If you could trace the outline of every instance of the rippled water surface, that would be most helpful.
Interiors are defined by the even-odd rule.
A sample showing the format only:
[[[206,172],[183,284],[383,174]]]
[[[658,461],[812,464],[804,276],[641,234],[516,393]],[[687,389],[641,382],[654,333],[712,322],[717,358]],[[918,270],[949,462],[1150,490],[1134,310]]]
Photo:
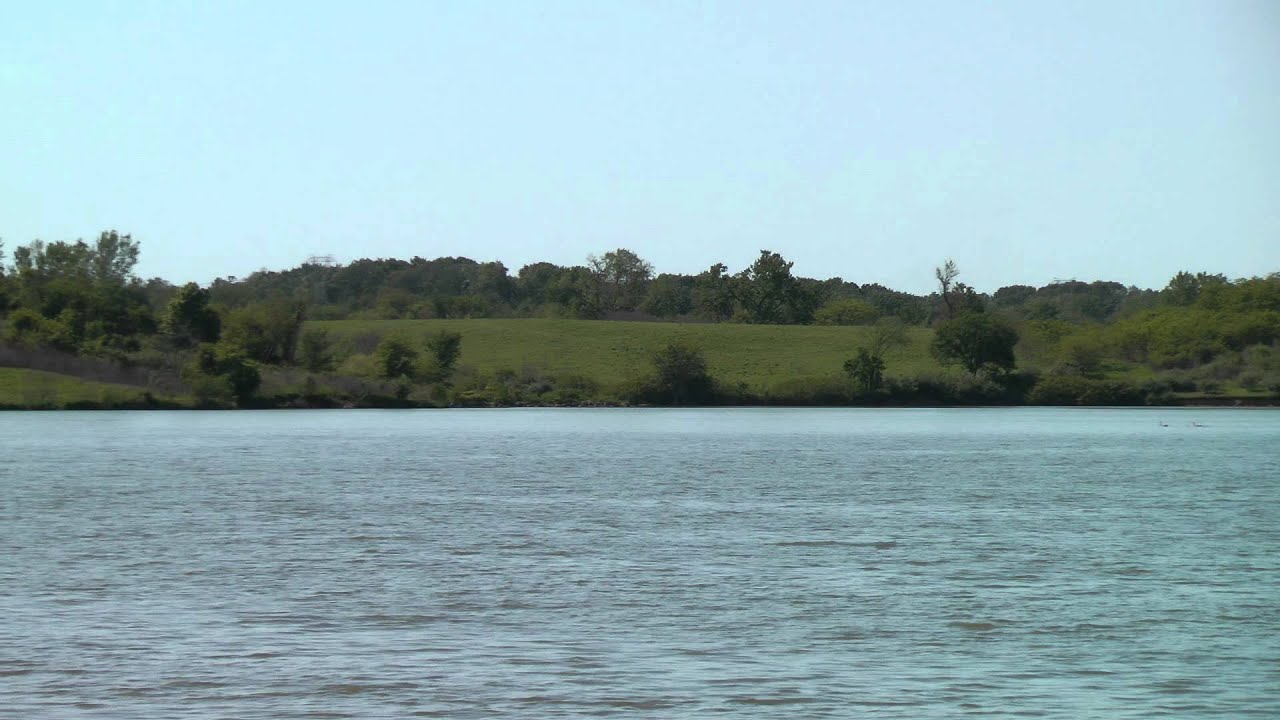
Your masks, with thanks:
[[[33,718],[563,717],[567,716],[722,717],[1280,717],[1280,413],[1264,410],[789,410],[742,409],[64,413],[0,413],[0,717]]]

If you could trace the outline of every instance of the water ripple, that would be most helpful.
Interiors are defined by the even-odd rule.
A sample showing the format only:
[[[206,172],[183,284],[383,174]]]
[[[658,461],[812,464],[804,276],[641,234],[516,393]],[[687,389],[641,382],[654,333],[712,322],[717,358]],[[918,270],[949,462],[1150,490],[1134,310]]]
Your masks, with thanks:
[[[1280,659],[1280,479],[1275,461],[1280,413],[1217,411],[1210,427],[1193,433],[1156,432],[1147,411],[970,410],[852,411],[706,410],[0,414],[6,453],[0,479],[0,716],[77,718],[654,717],[820,717],[947,718],[963,715],[1061,718],[1280,717],[1275,670]]]

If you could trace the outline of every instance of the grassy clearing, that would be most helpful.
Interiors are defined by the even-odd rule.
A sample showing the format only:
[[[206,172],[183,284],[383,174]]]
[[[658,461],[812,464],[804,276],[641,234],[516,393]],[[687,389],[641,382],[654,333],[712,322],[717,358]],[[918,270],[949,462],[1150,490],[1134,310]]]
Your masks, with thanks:
[[[147,404],[146,391],[136,387],[88,381],[73,376],[18,368],[0,368],[0,408],[57,409],[72,407],[113,407],[142,406]]]
[[[689,324],[537,319],[480,319],[468,320],[330,321],[308,323],[328,330],[335,341],[340,358],[358,352],[369,352],[381,336],[400,332],[416,342],[444,329],[463,334],[461,364],[483,373],[532,366],[546,373],[585,376],[605,386],[613,386],[651,372],[651,355],[669,342],[683,341],[703,350],[714,375],[727,383],[744,383],[756,390],[766,390],[777,383],[828,377],[842,373],[842,366],[869,337],[869,327],[789,326],[731,324]],[[888,376],[944,371],[928,353],[929,329],[911,328],[908,346],[888,353]]]
[[[858,327],[691,324],[539,319],[480,319],[472,320],[351,320],[310,322],[307,326],[328,330],[340,371],[312,374],[297,368],[262,367],[263,383],[251,407],[392,407],[447,404],[452,402],[564,404],[619,401],[653,370],[652,355],[668,343],[683,342],[701,349],[727,397],[765,403],[832,404],[846,403],[849,387],[841,366],[870,340],[872,328]],[[177,389],[174,395],[149,399],[142,385],[110,384],[95,365],[71,365],[66,372],[81,370],[86,377],[27,369],[0,368],[0,408],[68,408],[193,407],[196,400]],[[427,337],[444,329],[462,334],[462,354],[452,395],[431,384],[409,387],[403,397],[399,383],[375,378],[372,354],[382,336],[399,333],[421,348]],[[965,392],[972,383],[959,368],[942,368],[929,353],[932,330],[911,327],[907,345],[887,353],[887,376],[906,379],[890,402],[978,403]],[[1208,392],[1177,392],[1171,400],[1218,402],[1266,400],[1274,393],[1246,390],[1225,381]],[[1110,361],[1103,364],[1104,379],[1138,387],[1160,378],[1146,365]],[[1020,352],[1018,365],[1049,376],[1055,359]]]

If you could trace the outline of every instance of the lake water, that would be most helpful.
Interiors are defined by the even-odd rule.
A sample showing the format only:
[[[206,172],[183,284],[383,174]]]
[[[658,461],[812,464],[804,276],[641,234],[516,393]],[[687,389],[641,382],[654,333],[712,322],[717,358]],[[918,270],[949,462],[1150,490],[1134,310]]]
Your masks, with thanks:
[[[1017,716],[1063,718],[1280,717],[1280,412],[1264,410],[792,410],[538,410],[0,413],[0,716],[17,718],[638,717],[836,717],[931,718]]]

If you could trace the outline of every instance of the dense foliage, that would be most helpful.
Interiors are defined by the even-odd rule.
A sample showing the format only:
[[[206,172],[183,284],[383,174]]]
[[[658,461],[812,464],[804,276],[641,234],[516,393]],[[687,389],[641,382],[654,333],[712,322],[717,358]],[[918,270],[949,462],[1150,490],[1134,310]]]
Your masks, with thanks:
[[[1058,281],[1040,288],[1014,284],[984,295],[961,281],[961,270],[950,260],[936,268],[937,291],[921,296],[837,278],[799,278],[783,255],[766,249],[737,272],[721,262],[696,275],[661,273],[631,250],[619,248],[568,267],[540,261],[512,272],[500,262],[479,262],[463,257],[357,260],[349,264],[305,263],[294,268],[215,280],[209,287],[139,279],[134,273],[141,247],[131,236],[108,230],[91,242],[34,242],[14,249],[9,264],[0,264],[0,340],[33,369],[50,369],[51,358],[92,358],[152,373],[147,392],[180,382],[203,404],[273,404],[281,397],[308,398],[307,402],[516,403],[623,401],[666,403],[768,402],[1021,402],[1073,404],[1168,402],[1187,396],[1280,394],[1280,274],[1236,280],[1204,273],[1179,273],[1161,290],[1146,290],[1111,282]],[[780,378],[769,387],[720,382],[696,346],[681,341],[651,349],[652,372],[616,386],[528,367],[484,375],[460,363],[465,334],[450,330],[417,339],[395,332],[339,339],[307,322],[533,317],[765,325],[822,325],[864,329],[864,342],[846,347],[846,362],[832,364],[825,380]],[[935,369],[908,371],[921,360],[904,356],[907,329],[928,334]]]

